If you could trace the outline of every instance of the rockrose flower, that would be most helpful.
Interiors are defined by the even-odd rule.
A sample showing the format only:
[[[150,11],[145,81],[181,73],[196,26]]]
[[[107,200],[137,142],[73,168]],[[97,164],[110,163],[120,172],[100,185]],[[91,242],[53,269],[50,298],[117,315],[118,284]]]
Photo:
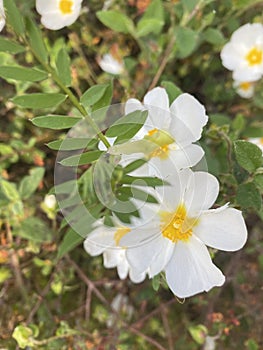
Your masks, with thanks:
[[[78,17],[80,13],[82,0],[36,0],[36,8],[37,12],[41,15],[41,23],[47,28],[53,30],[58,30],[62,28],[70,25],[75,22]]]
[[[233,79],[243,82],[249,82],[259,80],[263,73],[263,25],[259,23],[251,24],[249,23],[242,26],[233,33],[229,42],[222,48],[221,55],[222,63],[225,67],[233,72]]]
[[[203,126],[207,123],[208,118],[205,112],[205,108],[190,94],[184,93],[177,97],[169,107],[169,99],[166,90],[163,88],[157,87],[146,94],[142,103],[135,99],[130,99],[126,102],[125,111],[126,115],[137,110],[148,110],[148,116],[143,126],[138,133],[128,143],[120,145],[115,145],[108,151],[111,153],[122,153],[127,154],[131,151],[135,150],[144,153],[147,148],[142,146],[141,151],[136,145],[137,141],[143,140],[152,146],[150,151],[146,156],[149,160],[149,169],[157,169],[156,173],[153,172],[151,175],[163,176],[167,179],[174,174],[175,169],[187,168],[195,165],[200,161],[204,154],[203,150],[199,145],[193,144],[201,138]]]
[[[106,72],[114,75],[118,75],[122,73],[124,69],[124,65],[123,62],[116,59],[110,54],[105,54],[98,62],[98,63],[102,70]]]
[[[244,220],[240,211],[226,205],[216,209],[209,209],[214,203],[218,195],[219,187],[217,179],[209,173],[203,172],[193,172],[189,169],[185,169],[174,175],[174,184],[160,188],[156,191],[161,194],[160,205],[150,213],[147,207],[141,208],[141,212],[144,219],[148,216],[148,223],[139,229],[130,231],[120,237],[120,244],[127,248],[126,255],[129,264],[138,274],[147,272],[151,278],[164,270],[167,283],[173,293],[182,298],[191,296],[204,291],[208,291],[215,286],[220,286],[224,283],[225,278],[221,271],[212,262],[207,246],[221,250],[234,251],[243,247],[247,238],[247,231]],[[147,212],[143,213],[145,208]]]
[[[133,269],[129,264],[126,258],[126,249],[120,247],[119,244],[120,238],[125,234],[130,231],[130,228],[119,225],[115,227],[104,226],[100,221],[97,226],[87,237],[84,242],[84,249],[92,256],[97,256],[103,253],[103,262],[105,268],[116,268],[120,279],[125,279],[128,275],[132,282],[136,283],[140,283],[145,279],[146,275],[144,271],[137,273],[136,269]]]
[[[246,98],[248,99],[252,97],[253,97],[255,88],[255,83],[253,82],[246,82],[234,81],[233,84],[233,86],[240,97],[241,96],[242,98]]]

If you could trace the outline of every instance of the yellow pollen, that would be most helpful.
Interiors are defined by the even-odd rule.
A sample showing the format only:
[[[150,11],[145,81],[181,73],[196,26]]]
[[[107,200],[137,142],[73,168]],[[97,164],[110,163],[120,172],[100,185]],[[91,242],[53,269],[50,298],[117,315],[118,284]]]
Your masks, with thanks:
[[[127,233],[131,231],[131,229],[127,227],[121,227],[117,228],[117,230],[114,235],[114,239],[117,246],[119,246],[120,241],[122,237],[126,235]]]
[[[246,56],[246,60],[247,60],[249,65],[252,66],[257,65],[262,63],[263,59],[263,51],[255,47],[253,48],[252,48]]]
[[[168,145],[163,145],[165,146],[159,147],[157,149],[150,153],[150,157],[152,158],[154,157],[158,157],[162,159],[167,159],[169,156],[169,149]]]
[[[259,144],[262,145],[263,145],[263,136],[261,139],[260,137]]]
[[[188,242],[192,234],[192,227],[197,223],[196,219],[187,218],[185,205],[181,204],[174,213],[168,212],[160,212],[161,222],[161,227],[162,235],[167,238],[171,240],[173,243],[177,243],[179,241]]]
[[[244,83],[240,83],[240,88],[243,90],[247,91],[252,85],[250,82],[242,82]]]
[[[154,128],[155,129],[150,130],[148,133],[149,136],[151,136],[158,132],[158,129]]]
[[[73,3],[73,1],[71,0],[60,0],[59,5],[60,10],[62,13],[63,14],[70,14],[74,11],[72,9]]]

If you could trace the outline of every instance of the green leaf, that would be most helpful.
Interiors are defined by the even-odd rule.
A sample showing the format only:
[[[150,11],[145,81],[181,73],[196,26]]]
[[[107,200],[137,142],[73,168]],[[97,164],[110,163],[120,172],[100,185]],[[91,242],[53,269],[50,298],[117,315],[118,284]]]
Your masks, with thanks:
[[[140,200],[144,202],[153,203],[157,204],[158,202],[156,198],[148,193],[137,188],[128,186],[124,186],[126,187],[121,187],[118,191],[118,198],[122,200],[128,200],[124,198],[134,198]],[[125,197],[121,198],[120,195],[123,195],[124,193]]]
[[[164,22],[164,11],[163,2],[160,0],[152,0],[148,7],[147,8],[142,18],[145,19],[156,19],[160,21]]]
[[[46,47],[44,43],[42,34],[39,29],[37,25],[29,18],[26,18],[26,25],[27,33],[29,37],[29,41],[30,45],[37,55],[41,57],[41,58],[44,62],[48,62],[48,55]]]
[[[28,218],[21,222],[20,226],[14,228],[14,235],[21,237],[25,239],[31,240],[35,242],[47,242],[52,240],[52,233],[46,224],[41,220],[36,217],[28,217]]]
[[[161,279],[160,274],[156,275],[152,278],[152,286],[155,292],[156,290],[156,293],[159,289],[161,284]]]
[[[23,199],[27,199],[28,198],[35,192],[44,176],[45,170],[44,168],[40,167],[32,169],[31,168],[30,174],[29,176],[25,176],[20,183],[19,188],[20,197]]]
[[[69,86],[71,85],[71,72],[70,65],[71,63],[70,58],[65,48],[61,48],[61,49],[58,53],[56,61],[56,66],[57,72],[64,85]]]
[[[30,328],[22,325],[18,325],[14,330],[12,336],[16,341],[21,349],[25,349],[28,346],[34,346],[34,342],[32,341],[33,335],[33,330]]]
[[[176,32],[175,30],[177,48],[178,50],[178,57],[181,58],[185,58],[192,54],[195,49],[196,49],[199,39],[198,33],[189,28],[181,27],[177,27]]]
[[[104,25],[117,32],[125,33],[125,34],[129,33],[133,34],[134,32],[134,25],[132,21],[132,20],[125,15],[120,12],[111,10],[107,11],[98,11],[96,14],[98,18]]]
[[[91,152],[87,152],[80,155],[75,155],[64,159],[59,162],[64,166],[79,166],[88,164],[96,160],[105,152],[101,151],[89,151]]]
[[[3,52],[8,52],[11,54],[15,54],[20,53],[25,51],[26,49],[25,47],[12,41],[11,40],[0,37],[0,51]]]
[[[48,143],[47,145],[50,149],[55,150],[66,151],[83,149],[88,147],[89,149],[92,148],[96,147],[98,141],[97,139],[85,138],[67,138],[63,140],[56,140]]]
[[[25,27],[22,15],[18,8],[14,0],[4,0],[3,2],[5,10],[6,20],[8,24],[12,27],[18,36],[20,36],[24,34],[25,32]]]
[[[40,81],[46,79],[48,77],[47,73],[33,68],[27,68],[19,66],[0,66],[0,77],[4,78],[5,79],[11,79],[19,81],[26,81],[33,82]]]
[[[71,128],[72,127],[77,123],[82,120],[84,119],[82,118],[72,117],[57,115],[48,115],[46,116],[40,116],[32,119],[32,122],[35,126],[47,128],[58,130]]]
[[[136,31],[137,37],[141,37],[146,36],[151,33],[157,34],[161,31],[165,21],[153,18],[145,19],[142,18],[138,23]]]
[[[254,177],[254,180],[253,181],[258,188],[262,191],[263,191],[263,173],[258,173],[260,174],[256,174]]]
[[[66,100],[67,96],[59,93],[34,93],[32,94],[28,94],[17,96],[12,99],[12,102],[19,106],[19,107],[35,109],[53,108],[60,104]]]
[[[94,118],[97,120],[103,120],[106,113],[106,110],[102,111],[101,109],[110,105],[112,99],[113,93],[113,83],[112,81],[108,84],[107,85],[105,91],[101,98],[93,104],[92,110],[93,112],[98,110],[98,114],[94,114]]]
[[[134,185],[139,186],[148,186],[155,187],[160,186],[167,185],[169,184],[165,181],[159,178],[155,177],[138,177],[126,175],[125,174],[120,182],[124,184]]]
[[[109,84],[100,84],[91,87],[81,96],[80,101],[83,105],[85,108],[91,106],[92,106],[101,99],[104,95],[106,91],[106,90],[109,86]]]
[[[221,45],[225,43],[225,39],[222,33],[219,29],[212,28],[208,28],[207,30],[203,32],[203,38],[205,41],[214,45]]]
[[[19,192],[18,192],[15,184],[8,181],[2,179],[0,182],[2,192],[6,198],[10,199],[9,200],[14,202],[19,200],[20,199]]]
[[[140,159],[136,160],[130,163],[125,167],[124,168],[123,170],[126,174],[131,172],[137,169],[142,166],[146,163],[147,163],[147,160],[143,159]]]
[[[192,12],[199,2],[202,2],[199,0],[182,0],[182,4],[184,8],[187,12]]]
[[[238,140],[234,142],[234,149],[236,157],[236,159],[240,166],[250,172],[254,172],[256,169],[262,165],[262,153],[261,149],[254,144],[243,140]]]
[[[256,210],[260,210],[262,202],[262,198],[260,193],[255,184],[251,182],[249,183],[239,185],[238,189],[237,190],[237,194],[236,198],[238,203],[241,207],[242,208],[246,209],[247,208],[255,208]]]
[[[251,339],[247,340],[246,344],[247,350],[259,350],[259,347],[255,340]]]
[[[207,329],[204,325],[200,324],[196,326],[190,326],[188,329],[189,332],[192,337],[196,343],[200,345],[204,344],[206,337],[207,333],[208,335],[208,331]]]
[[[108,137],[118,137],[118,141],[121,140],[127,140],[134,136],[141,128],[144,124],[146,120],[148,115],[148,111],[139,111],[139,110],[130,113],[124,116],[119,119],[107,130],[106,135]]]
[[[161,86],[165,88],[168,95],[170,104],[180,95],[182,94],[182,90],[173,83],[169,81],[162,81],[161,84]]]
[[[59,246],[58,250],[57,259],[61,259],[64,255],[72,250],[83,241],[84,238],[76,232],[73,229],[69,228],[64,236],[62,241]]]

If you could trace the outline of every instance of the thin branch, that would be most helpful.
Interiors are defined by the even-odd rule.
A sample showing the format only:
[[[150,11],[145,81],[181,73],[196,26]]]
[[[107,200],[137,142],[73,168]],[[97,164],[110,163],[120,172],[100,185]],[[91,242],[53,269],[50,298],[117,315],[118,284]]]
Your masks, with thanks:
[[[169,321],[167,315],[167,308],[162,303],[161,306],[161,311],[162,321],[166,332],[168,343],[168,348],[169,350],[173,350],[173,344],[172,333],[169,325]]]

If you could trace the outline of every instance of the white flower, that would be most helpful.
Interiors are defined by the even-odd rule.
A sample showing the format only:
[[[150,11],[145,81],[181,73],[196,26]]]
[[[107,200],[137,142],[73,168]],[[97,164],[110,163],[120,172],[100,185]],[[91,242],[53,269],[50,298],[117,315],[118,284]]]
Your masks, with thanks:
[[[249,23],[242,26],[233,33],[229,42],[222,48],[221,55],[222,63],[225,67],[233,72],[233,79],[240,81],[255,81],[261,78],[263,71],[263,25],[259,23],[251,24]]]
[[[142,103],[135,99],[129,99],[126,104],[125,109],[125,115],[137,110],[148,110],[148,116],[144,125],[130,142],[122,145],[115,145],[108,151],[111,153],[126,153],[125,148],[134,151],[139,152],[139,150],[135,148],[136,140],[145,140],[150,146],[155,148],[147,155],[149,158],[149,167],[152,175],[164,177],[168,180],[170,176],[173,176],[175,169],[186,168],[196,165],[204,155],[203,149],[199,146],[193,143],[200,139],[203,126],[207,123],[208,118],[205,112],[205,108],[190,94],[184,93],[177,97],[169,108],[169,99],[165,89],[157,87],[146,94]],[[144,146],[141,152],[146,151],[146,146]]]
[[[105,268],[113,268],[117,267],[117,271],[120,279],[125,279],[129,275],[132,282],[136,283],[140,283],[145,279],[146,275],[145,271],[137,273],[136,269],[131,268],[126,258],[126,249],[119,247],[119,241],[121,237],[125,234],[130,231],[130,228],[123,226],[116,227],[112,227],[106,226],[99,222],[94,230],[87,237],[84,242],[84,249],[92,256],[97,256],[103,253],[103,260]]]
[[[55,209],[57,201],[56,202],[56,198],[55,195],[46,195],[44,199],[44,203],[47,208],[50,209]]]
[[[102,70],[106,72],[114,75],[118,75],[122,73],[124,69],[124,65],[122,61],[119,61],[116,59],[110,54],[105,54],[98,62],[99,65]]]
[[[256,138],[249,138],[248,141],[258,146],[262,151],[263,153],[263,137],[259,138],[260,137]]]
[[[5,13],[4,9],[3,0],[0,0],[0,30],[1,32],[4,27],[5,25]]]
[[[246,82],[234,81],[233,83],[233,87],[235,88],[237,93],[242,97],[247,99],[253,97],[255,88],[255,83],[253,82]]]
[[[149,216],[149,223],[135,231],[131,231],[121,237],[120,244],[127,247],[126,255],[130,266],[140,273],[147,271],[151,278],[164,270],[168,285],[174,294],[182,298],[191,296],[204,291],[208,291],[215,286],[220,286],[224,283],[225,278],[221,271],[213,264],[206,245],[216,249],[228,251],[234,251],[239,249],[245,244],[247,237],[247,231],[244,220],[240,211],[226,205],[217,209],[209,209],[216,200],[219,190],[219,185],[217,179],[209,173],[201,172],[193,172],[189,169],[184,169],[174,175],[175,179],[173,186],[166,186],[156,191],[164,194],[164,198],[159,209],[152,212],[152,214],[144,213],[144,207],[141,211],[142,215]]]
[[[82,0],[36,0],[36,8],[37,12],[41,15],[41,23],[47,28],[53,30],[58,30],[62,28],[70,25],[75,22],[78,17],[80,13]]]

